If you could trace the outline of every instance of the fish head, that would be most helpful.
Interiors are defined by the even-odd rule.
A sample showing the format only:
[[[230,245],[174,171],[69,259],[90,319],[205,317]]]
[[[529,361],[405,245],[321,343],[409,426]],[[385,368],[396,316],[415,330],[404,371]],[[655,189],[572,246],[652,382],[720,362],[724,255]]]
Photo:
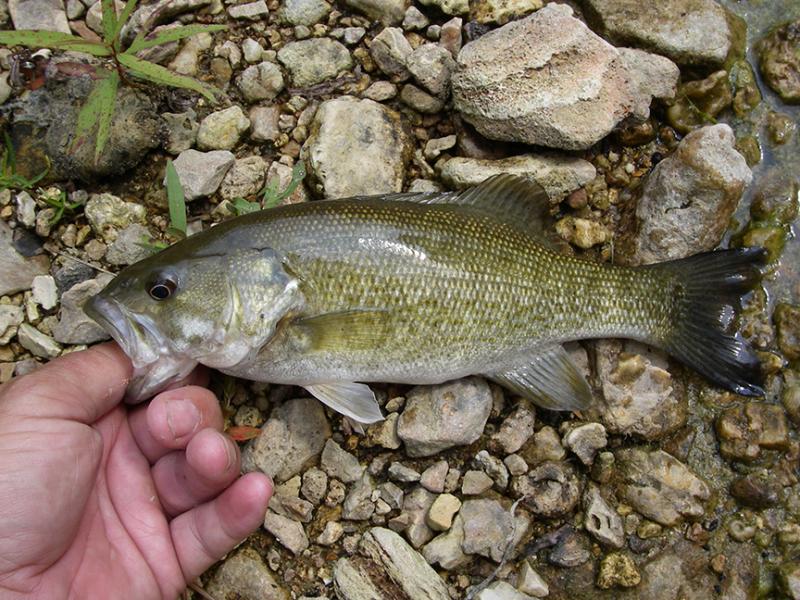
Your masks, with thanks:
[[[276,254],[268,248],[232,248],[212,252],[186,240],[126,268],[85,306],[86,313],[106,330],[132,360],[134,373],[126,394],[126,402],[133,403],[143,401],[188,375],[197,364],[218,368],[230,368],[254,356],[274,333],[278,323],[296,302],[298,284],[286,272]]]

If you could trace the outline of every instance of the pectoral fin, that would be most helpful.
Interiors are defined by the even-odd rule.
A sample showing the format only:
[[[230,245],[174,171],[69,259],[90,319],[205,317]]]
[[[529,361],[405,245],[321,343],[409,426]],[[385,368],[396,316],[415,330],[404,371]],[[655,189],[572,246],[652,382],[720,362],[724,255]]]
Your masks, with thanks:
[[[334,383],[330,384],[320,384],[304,386],[313,396],[328,406],[359,423],[369,424],[382,420],[384,417],[373,393],[369,385],[358,383]]]
[[[389,335],[390,316],[387,310],[371,309],[358,309],[328,313],[298,319],[293,325],[304,329],[309,338],[312,350],[325,351],[372,349],[379,347]]]
[[[591,390],[585,378],[561,345],[545,349],[534,357],[528,364],[512,370],[487,374],[488,378],[545,408],[552,410],[581,410],[587,408],[592,399]]]

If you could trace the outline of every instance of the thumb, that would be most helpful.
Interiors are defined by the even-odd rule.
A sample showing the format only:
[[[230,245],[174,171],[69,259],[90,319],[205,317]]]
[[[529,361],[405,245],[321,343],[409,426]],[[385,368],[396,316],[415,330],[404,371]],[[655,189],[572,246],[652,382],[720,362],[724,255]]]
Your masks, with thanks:
[[[78,352],[71,353],[50,362],[32,373],[13,380],[0,388],[0,408],[26,415],[74,420],[88,424],[93,423],[113,408],[121,401],[132,373],[132,367],[128,358],[114,342],[109,342]]]

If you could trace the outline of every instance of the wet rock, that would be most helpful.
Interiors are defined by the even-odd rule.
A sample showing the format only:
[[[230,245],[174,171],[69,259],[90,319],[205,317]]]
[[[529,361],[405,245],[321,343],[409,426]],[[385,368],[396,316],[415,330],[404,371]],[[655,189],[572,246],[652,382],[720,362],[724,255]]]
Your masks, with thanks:
[[[635,564],[629,555],[622,553],[610,553],[602,558],[598,571],[597,582],[597,586],[602,589],[610,589],[614,587],[629,588],[637,586],[641,581],[641,576],[638,571]]]
[[[151,250],[142,246],[142,241],[150,238],[150,233],[146,226],[136,223],[127,226],[118,233],[116,238],[107,251],[105,257],[108,263],[112,265],[123,266],[132,264],[147,257],[151,254]]]
[[[696,80],[683,83],[679,87],[676,99],[667,111],[667,118],[670,125],[681,133],[687,133],[712,121],[721,112],[732,104],[733,98],[728,72],[723,70],[714,73],[702,80]]]
[[[274,62],[264,61],[256,65],[251,65],[244,70],[236,81],[238,87],[247,102],[252,103],[264,100],[269,101],[273,100],[283,89],[285,84],[280,68]]]
[[[606,546],[618,549],[623,547],[625,540],[622,520],[618,513],[610,507],[601,494],[599,488],[594,485],[589,485],[583,497],[584,516],[584,527],[597,541]]]
[[[327,439],[321,457],[321,461],[320,465],[322,469],[328,476],[338,479],[344,483],[351,483],[357,481],[362,475],[365,469],[358,461],[356,457],[343,449],[335,442],[331,439]]]
[[[529,562],[527,560],[523,561],[518,574],[516,585],[517,589],[526,594],[535,598],[541,598],[546,597],[549,593],[549,588],[546,582],[537,571],[532,568]]]
[[[301,154],[319,191],[327,198],[339,198],[362,194],[372,194],[401,191],[404,177],[405,165],[412,153],[408,137],[402,127],[399,114],[371,100],[359,100],[347,95],[336,99],[323,102],[317,111],[311,126],[311,134],[302,149]]]
[[[524,497],[523,504],[531,510],[535,515],[547,518],[551,518],[567,514],[576,506],[580,498],[581,488],[580,483],[572,467],[566,463],[550,462],[545,462],[523,475],[512,480],[511,488],[515,495]]]
[[[451,600],[446,585],[420,554],[413,549],[396,533],[384,528],[372,528],[363,537],[359,545],[359,556],[339,559],[334,567],[334,586],[338,597],[344,600],[365,600],[377,598],[396,598],[400,600]]]
[[[360,479],[353,486],[345,498],[343,506],[342,518],[347,520],[360,521],[369,519],[375,511],[375,505],[372,499],[372,494],[375,488],[374,482],[368,473],[364,473]]]
[[[780,405],[763,403],[749,402],[742,405],[729,408],[720,413],[715,425],[722,456],[729,459],[747,462],[755,460],[761,456],[763,450],[785,450],[789,443],[789,435],[788,424],[784,410]]]
[[[232,106],[223,110],[211,113],[201,121],[197,136],[198,147],[202,150],[231,150],[237,145],[241,137],[250,128],[250,121],[239,106]]]
[[[412,389],[407,396],[406,406],[398,421],[398,434],[405,444],[407,454],[412,457],[431,456],[451,447],[470,444],[480,438],[492,407],[492,395],[488,385],[480,378],[471,377],[448,383],[434,386],[419,386]]]
[[[502,450],[506,454],[511,454],[518,451],[528,440],[534,434],[535,414],[534,406],[529,402],[524,400],[519,402],[517,406],[511,414],[503,421],[498,431],[491,436],[490,443],[492,446]]]
[[[784,592],[790,600],[795,600],[800,599],[800,565],[795,561],[788,561],[780,566],[778,570],[778,581]]]
[[[638,448],[631,448],[617,451],[616,458],[620,480],[618,488],[618,494],[642,515],[665,526],[675,525],[683,518],[701,518],[705,512],[704,503],[710,496],[709,487],[682,463],[662,450],[650,451]]]
[[[494,581],[484,589],[474,596],[475,600],[529,600],[528,596],[520,592],[507,582],[503,581]]]
[[[796,120],[789,115],[784,113],[770,112],[767,117],[767,130],[769,137],[773,144],[777,145],[781,145],[790,141],[797,128]]]
[[[334,40],[327,38],[313,38],[311,39],[291,42],[279,50],[277,55],[278,59],[290,73],[290,79],[293,87],[309,87],[335,77],[339,72],[348,70],[353,66],[352,57],[344,45]]]
[[[201,152],[191,149],[181,153],[174,161],[174,165],[183,189],[186,202],[212,195],[217,191],[224,177],[235,161],[235,157],[231,152],[224,150]]]
[[[680,258],[710,250],[718,245],[743,192],[752,179],[751,172],[744,159],[734,148],[735,138],[730,126],[719,124],[698,129],[685,137],[672,155],[658,163],[645,182],[642,195],[636,210],[638,229],[635,240],[636,263],[651,263]]]
[[[779,347],[786,358],[790,360],[795,360],[800,359],[800,306],[793,305],[786,303],[780,303],[776,306],[773,316],[777,332],[777,338]]]
[[[309,545],[309,541],[307,537],[302,524],[290,518],[278,514],[268,509],[264,521],[264,528],[276,538],[279,542],[296,556],[303,552]]]
[[[596,453],[607,445],[607,437],[605,428],[600,423],[588,423],[576,427],[568,432],[564,437],[563,441],[564,445],[575,453],[584,465],[591,466]]]
[[[256,551],[246,547],[224,560],[205,587],[208,594],[219,600],[231,600],[235,598],[242,600],[288,600],[288,593],[276,582],[273,574]]]
[[[90,344],[109,338],[105,330],[88,317],[82,309],[86,301],[101,291],[113,277],[102,273],[96,278],[75,284],[62,294],[61,301],[61,311],[59,320],[53,329],[53,336],[56,341],[63,344]]]
[[[589,22],[605,37],[617,45],[630,45],[646,49],[668,57],[680,65],[710,67],[721,66],[729,56],[744,54],[744,24],[713,0],[671,0],[655,3],[637,4],[631,0],[584,0],[582,4]]]
[[[406,0],[346,0],[346,4],[351,8],[366,15],[371,19],[379,21],[385,26],[396,25],[402,22],[405,12],[407,4]]]
[[[476,185],[493,175],[504,173],[509,173],[529,178],[542,185],[553,199],[561,198],[570,192],[583,186],[595,178],[596,172],[591,163],[577,158],[552,153],[535,155],[527,154],[496,160],[456,157],[448,160],[441,166],[441,178],[450,187],[460,189]]]
[[[647,439],[658,439],[677,429],[685,423],[688,409],[686,396],[668,371],[668,360],[665,354],[651,350],[637,342],[614,340],[603,340],[596,344],[596,368],[599,375],[604,402],[592,407],[588,413],[593,417],[596,413],[609,432],[614,434],[637,435]]]
[[[418,47],[406,58],[406,65],[409,71],[416,81],[432,94],[440,98],[446,98],[449,92],[451,74],[456,65],[449,51],[437,44],[428,43]]]
[[[62,0],[9,0],[8,8],[15,30],[38,30],[55,31],[70,34],[72,33],[69,26]]]
[[[431,505],[426,518],[427,525],[434,531],[445,531],[450,528],[454,517],[461,507],[461,502],[457,497],[450,494],[442,494],[437,496]]]
[[[708,569],[708,553],[693,543],[686,540],[680,540],[659,553],[641,569],[642,580],[636,590],[640,598],[666,599],[670,598],[686,598],[690,600],[703,600],[719,595],[713,590],[719,579]]]
[[[466,15],[470,9],[468,0],[420,0],[422,5],[429,6],[435,6],[440,9],[443,13],[453,16],[456,15]],[[459,30],[461,26],[459,22]]]
[[[329,3],[323,0],[286,0],[282,5],[279,14],[282,20],[291,25],[303,25],[310,26],[323,21],[331,11],[332,7]]]
[[[424,546],[423,551],[423,555],[430,565],[438,564],[444,569],[454,569],[468,562],[471,558],[465,554],[462,549],[462,545],[464,538],[464,526],[462,517],[458,514],[453,521],[453,523],[448,532],[439,535]]]
[[[386,27],[374,38],[370,47],[370,53],[373,60],[380,70],[395,81],[402,81],[408,78],[410,73],[407,68],[407,61],[414,50],[404,35],[402,29],[395,27]]]
[[[730,493],[735,498],[743,505],[758,509],[768,508],[776,505],[780,500],[780,496],[781,486],[769,472],[765,470],[760,470],[737,479],[730,485]]]
[[[35,356],[42,358],[53,358],[57,356],[61,353],[61,347],[49,336],[39,331],[34,327],[26,322],[19,325],[17,333],[17,338],[21,346],[30,352]]]
[[[557,221],[555,225],[556,232],[566,241],[580,248],[587,249],[605,242],[611,237],[610,232],[601,224],[592,220],[567,216]]]
[[[93,231],[107,243],[113,242],[117,238],[118,232],[133,223],[146,224],[146,210],[143,205],[131,202],[126,202],[118,197],[108,193],[93,194],[85,205],[84,213]]]
[[[482,135],[494,140],[513,141],[567,149],[587,148],[610,133],[617,123],[630,116],[647,119],[651,97],[673,98],[679,74],[677,67],[666,58],[632,50],[618,50],[593,33],[580,21],[572,16],[572,10],[565,5],[550,4],[527,18],[510,23],[467,44],[458,54],[458,67],[452,78],[454,106]]]
[[[237,159],[225,175],[219,187],[220,196],[227,200],[233,200],[238,197],[245,198],[257,193],[264,186],[268,164],[261,156],[255,155]]]
[[[556,566],[568,568],[576,567],[585,563],[591,558],[588,540],[586,536],[576,531],[570,526],[566,526],[551,551],[548,557],[548,561]]]
[[[331,430],[323,409],[320,403],[310,398],[302,398],[287,401],[275,408],[258,436],[246,446],[242,454],[242,468],[244,472],[260,470],[280,483],[299,473],[303,467],[314,459],[321,453],[326,439],[331,436]]]
[[[493,486],[494,482],[487,474],[482,471],[474,470],[468,470],[464,475],[462,486],[462,495],[479,495],[489,490]]]
[[[472,19],[481,24],[489,24],[489,23],[502,25],[510,21],[528,14],[541,8],[544,4],[543,0],[477,0],[470,8],[470,15]]]
[[[800,103],[800,19],[785,24],[777,28],[759,42],[756,47],[756,51],[759,57],[759,66],[766,83],[788,103]]]
[[[521,513],[514,515],[497,500],[485,499],[471,499],[465,500],[459,514],[464,524],[464,540],[462,544],[462,549],[465,554],[477,554],[491,559],[500,563],[507,551],[511,551],[525,534],[531,520],[525,515]]]

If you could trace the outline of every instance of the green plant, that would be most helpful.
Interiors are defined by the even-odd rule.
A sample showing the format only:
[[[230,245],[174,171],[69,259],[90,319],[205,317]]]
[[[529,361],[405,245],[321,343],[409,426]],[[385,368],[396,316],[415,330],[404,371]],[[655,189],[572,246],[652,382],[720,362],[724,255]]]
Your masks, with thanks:
[[[128,77],[139,78],[153,83],[196,91],[212,102],[221,92],[215,88],[190,77],[179,75],[157,64],[139,58],[135,55],[140,51],[166,43],[180,40],[201,33],[223,30],[225,25],[189,25],[163,31],[150,36],[146,36],[146,27],[142,27],[131,44],[123,48],[122,31],[134,11],[138,0],[128,0],[121,13],[117,15],[113,0],[101,0],[103,33],[101,41],[93,42],[67,33],[48,31],[0,31],[0,45],[13,46],[17,45],[35,48],[45,48],[83,52],[107,61],[96,69],[95,77],[97,81],[78,115],[73,149],[80,147],[96,131],[94,160],[97,162],[109,138],[119,83],[125,83]]]
[[[280,182],[278,177],[273,177],[259,193],[261,200],[256,202],[252,202],[240,197],[233,200],[231,204],[233,211],[238,215],[246,214],[260,210],[275,207],[282,201],[292,195],[298,186],[306,176],[306,172],[304,164],[301,160],[293,167],[291,180],[284,190],[280,190]]]
[[[83,205],[83,201],[69,202],[67,198],[67,194],[65,190],[60,190],[57,196],[43,195],[41,199],[51,207],[55,209],[55,212],[53,216],[50,220],[50,224],[54,226],[61,220],[65,212],[72,213],[77,209]]]
[[[166,168],[166,180],[167,200],[169,213],[170,223],[166,233],[171,236],[180,239],[186,238],[187,232],[187,214],[185,201],[185,197],[179,177],[172,161],[168,158]],[[155,252],[162,250],[170,245],[168,242],[145,238],[138,245]]]
[[[0,164],[0,190],[8,189],[27,190],[32,189],[47,174],[49,167],[37,175],[32,178],[27,178],[20,174],[16,173],[16,155],[10,138],[8,134],[4,132],[4,150]]]

